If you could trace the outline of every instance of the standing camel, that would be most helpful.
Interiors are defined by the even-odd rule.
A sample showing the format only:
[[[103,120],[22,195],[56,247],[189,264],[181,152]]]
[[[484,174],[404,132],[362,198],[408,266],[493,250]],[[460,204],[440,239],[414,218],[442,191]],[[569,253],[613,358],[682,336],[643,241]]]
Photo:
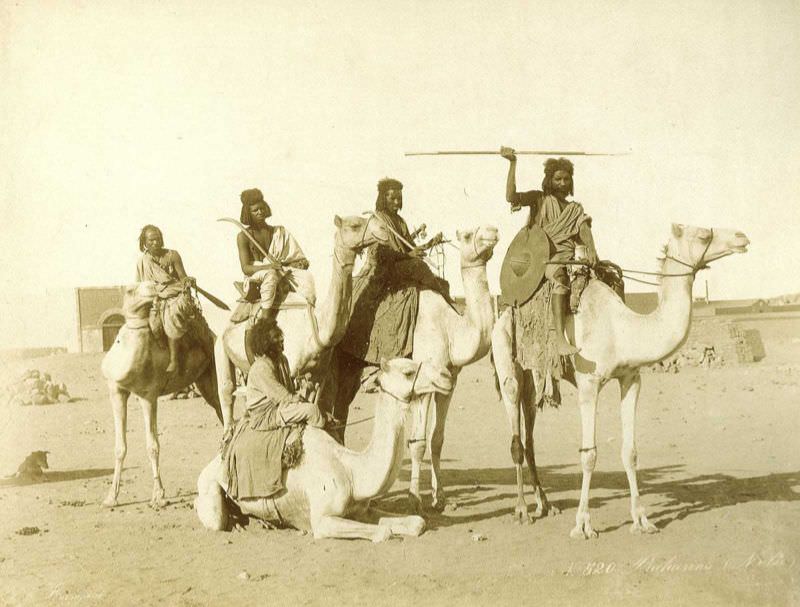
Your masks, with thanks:
[[[140,398],[144,419],[146,443],[154,481],[151,506],[157,509],[166,505],[164,488],[160,477],[159,456],[160,448],[157,429],[157,397],[174,392],[195,383],[204,398],[212,407],[222,422],[222,415],[218,399],[211,343],[203,345],[184,339],[189,345],[183,356],[177,373],[168,374],[166,370],[170,358],[168,349],[161,345],[151,332],[148,319],[155,292],[152,283],[143,282],[127,288],[124,296],[123,309],[125,320],[112,347],[102,360],[101,371],[107,380],[114,416],[115,438],[115,464],[113,481],[103,505],[110,508],[117,505],[122,469],[127,450],[126,436],[127,424],[127,401],[132,392]],[[209,341],[214,339],[209,329]]]
[[[413,361],[430,361],[451,371],[455,385],[460,368],[481,359],[490,349],[492,328],[494,321],[494,309],[488,286],[486,266],[498,241],[497,228],[485,226],[480,228],[458,232],[461,272],[466,304],[464,315],[458,314],[438,291],[422,290],[419,294],[419,301],[413,337]],[[452,393],[426,395],[424,406],[414,409],[412,437],[409,443],[412,461],[409,497],[413,509],[418,512],[423,510],[419,486],[422,460],[429,440],[432,472],[432,507],[436,510],[444,509],[444,491],[442,486],[440,465],[446,419]],[[339,397],[341,402],[336,402],[334,412],[339,419],[347,420],[347,409],[356,391],[345,390]],[[428,428],[428,410],[433,403],[435,410],[433,426]],[[357,390],[357,382],[353,384]]]
[[[244,514],[312,532],[315,539],[327,538],[370,539],[374,542],[384,541],[394,534],[418,536],[424,529],[424,519],[418,516],[396,517],[384,516],[370,507],[370,500],[387,492],[396,479],[402,463],[404,448],[404,421],[412,400],[419,404],[418,396],[430,393],[447,394],[453,389],[453,383],[447,370],[428,362],[416,363],[404,358],[382,363],[378,381],[381,393],[375,407],[375,420],[370,441],[364,452],[357,452],[344,447],[323,430],[307,426],[302,435],[303,454],[298,466],[284,470],[285,490],[270,498],[254,498],[233,500]],[[207,529],[222,530],[229,526],[221,456],[217,455],[200,474],[197,485],[198,497],[195,502],[198,517]]]
[[[676,351],[687,339],[690,328],[692,305],[692,287],[696,273],[713,261],[730,254],[746,252],[749,241],[743,233],[732,230],[709,229],[673,224],[660,272],[659,301],[657,309],[646,316],[630,310],[610,288],[598,280],[591,280],[582,295],[578,310],[567,325],[567,334],[574,334],[574,344],[581,350],[574,357],[575,377],[582,424],[581,459],[583,474],[580,500],[571,537],[589,539],[597,536],[590,522],[589,505],[589,488],[596,461],[596,416],[599,391],[612,379],[619,381],[621,396],[622,442],[621,455],[630,488],[632,525],[631,533],[655,533],[658,529],[647,520],[644,506],[640,503],[636,471],[635,416],[641,383],[640,368],[660,361]],[[496,371],[512,432],[511,452],[516,467],[518,496],[515,514],[521,522],[529,520],[523,494],[520,431],[520,401],[524,404],[527,458],[537,503],[537,516],[547,512],[548,504],[537,474],[533,449],[533,431],[536,409],[530,390],[540,391],[542,386],[523,384],[521,369],[512,356],[512,319],[510,310],[505,310],[496,324],[492,337],[492,348]]]
[[[341,218],[336,216],[334,222],[337,229],[334,237],[333,266],[328,295],[318,306],[303,304],[279,311],[277,320],[285,336],[285,351],[292,375],[296,377],[304,373],[319,361],[320,356],[341,340],[350,317],[352,286],[352,273],[357,253],[373,243],[387,240],[388,233],[382,224],[369,218],[355,216]],[[219,396],[222,405],[223,426],[227,431],[233,420],[234,366],[246,372],[250,367],[245,351],[244,334],[247,322],[230,323],[217,339],[214,347]]]

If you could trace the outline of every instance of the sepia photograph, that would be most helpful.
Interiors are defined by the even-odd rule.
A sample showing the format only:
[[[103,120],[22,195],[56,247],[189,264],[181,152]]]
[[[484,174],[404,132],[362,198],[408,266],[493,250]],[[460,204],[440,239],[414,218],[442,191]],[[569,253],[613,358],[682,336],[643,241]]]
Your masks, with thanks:
[[[800,606],[800,212],[800,0],[559,0],[258,1],[0,0],[0,604],[9,606],[466,605]]]

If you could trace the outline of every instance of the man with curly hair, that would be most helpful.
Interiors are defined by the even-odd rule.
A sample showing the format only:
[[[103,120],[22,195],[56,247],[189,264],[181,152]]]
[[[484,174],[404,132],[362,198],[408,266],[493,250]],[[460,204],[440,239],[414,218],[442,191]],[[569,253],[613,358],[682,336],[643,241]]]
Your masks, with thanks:
[[[582,244],[586,246],[587,261],[594,266],[598,260],[591,229],[591,217],[584,212],[582,205],[574,201],[568,201],[567,197],[573,195],[573,178],[574,168],[572,162],[564,158],[548,158],[544,165],[544,177],[541,190],[517,192],[515,179],[516,165],[516,156],[512,148],[502,147],[499,153],[510,162],[506,185],[506,199],[511,205],[511,210],[516,211],[526,205],[530,210],[528,226],[537,225],[543,229],[553,246],[551,261],[568,261],[573,259],[576,244]],[[569,343],[564,334],[565,311],[570,291],[570,284],[565,265],[546,265],[545,276],[552,284],[551,304],[556,344],[559,354],[563,356],[577,353],[578,349]]]

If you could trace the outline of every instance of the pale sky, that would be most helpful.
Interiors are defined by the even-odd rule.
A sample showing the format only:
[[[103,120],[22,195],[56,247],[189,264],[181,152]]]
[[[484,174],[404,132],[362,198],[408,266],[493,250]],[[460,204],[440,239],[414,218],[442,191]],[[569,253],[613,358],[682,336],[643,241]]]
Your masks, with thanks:
[[[392,4],[366,2],[0,2],[0,205],[2,217],[2,317],[24,317],[14,298],[49,288],[124,284],[133,280],[139,230],[146,222],[161,226],[168,247],[180,250],[188,270],[204,287],[231,302],[236,298],[231,282],[240,278],[233,227],[214,221],[221,216],[238,217],[240,190],[259,186],[274,209],[273,220],[291,229],[310,258],[320,293],[327,289],[334,217],[372,209],[377,179],[390,175],[404,182],[406,220],[453,237],[456,229],[491,224],[500,228],[501,241],[488,270],[494,292],[505,247],[525,220],[524,213],[510,214],[503,197],[507,162],[499,157],[404,157],[405,151],[515,148],[633,152],[618,158],[575,158],[575,196],[591,216],[599,254],[629,268],[652,269],[671,222],[742,229],[752,240],[749,254],[721,260],[698,278],[697,294],[707,279],[712,298],[767,297],[800,290],[798,163],[800,156],[800,3],[794,1],[632,2],[411,2]],[[540,188],[543,157],[521,157],[517,173],[519,189]],[[447,270],[454,293],[462,290],[454,251]]]

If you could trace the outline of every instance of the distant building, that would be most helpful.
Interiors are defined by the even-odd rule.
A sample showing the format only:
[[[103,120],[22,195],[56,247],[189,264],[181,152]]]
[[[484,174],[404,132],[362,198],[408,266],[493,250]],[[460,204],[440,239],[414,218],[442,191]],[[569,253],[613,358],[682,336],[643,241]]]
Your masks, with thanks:
[[[112,346],[120,328],[124,323],[124,317],[122,307],[124,287],[120,286],[112,287],[80,287],[75,289],[79,344],[79,352],[101,352],[108,351]]]

